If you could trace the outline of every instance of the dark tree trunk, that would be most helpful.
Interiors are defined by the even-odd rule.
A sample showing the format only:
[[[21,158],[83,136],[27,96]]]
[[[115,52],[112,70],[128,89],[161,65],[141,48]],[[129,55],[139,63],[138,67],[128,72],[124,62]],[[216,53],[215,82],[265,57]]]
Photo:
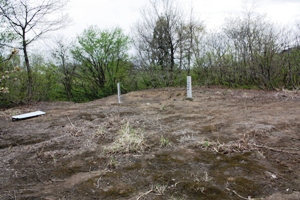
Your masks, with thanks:
[[[28,82],[27,89],[27,99],[30,101],[32,98],[32,94],[33,80],[31,67],[29,61],[27,49],[27,45],[25,37],[24,36],[23,38],[23,50],[25,62],[25,66],[26,66]],[[25,34],[23,35],[25,36]]]

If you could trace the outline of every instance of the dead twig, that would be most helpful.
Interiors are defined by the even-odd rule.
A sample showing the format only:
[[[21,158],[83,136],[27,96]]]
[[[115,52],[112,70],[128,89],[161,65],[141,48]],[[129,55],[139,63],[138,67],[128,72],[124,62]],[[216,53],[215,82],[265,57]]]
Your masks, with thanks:
[[[230,190],[229,188],[225,188],[229,191],[232,192],[237,196],[242,199],[248,200],[252,200],[251,197],[249,197],[247,198],[240,195],[234,190]]]
[[[138,200],[142,197],[147,195],[152,192],[154,191],[152,189],[140,195],[137,199]]]
[[[247,198],[240,195],[234,190],[232,190],[228,188],[225,189],[228,190],[228,191],[233,193],[237,196],[242,199],[249,200],[262,200],[262,198],[251,198],[251,196],[248,196]]]
[[[174,185],[176,188],[177,184],[184,182],[187,182],[185,181],[178,181],[180,182],[176,182]]]
[[[35,173],[37,177],[36,177],[39,182],[41,182],[44,186],[45,184],[39,177],[39,175],[36,170]]]
[[[103,176],[100,176],[97,181],[96,184],[97,184],[96,187],[97,188],[101,187],[100,186],[100,181],[102,177]]]
[[[65,182],[65,180],[61,180],[53,179],[51,177],[50,181],[53,182]]]
[[[73,128],[74,127],[75,127],[73,123],[71,121],[69,117],[67,115],[67,117],[69,121]]]
[[[254,147],[267,149],[273,151],[286,153],[291,154],[299,154],[300,152],[286,151],[288,150],[279,149],[275,148],[262,145],[259,145],[253,144]]]

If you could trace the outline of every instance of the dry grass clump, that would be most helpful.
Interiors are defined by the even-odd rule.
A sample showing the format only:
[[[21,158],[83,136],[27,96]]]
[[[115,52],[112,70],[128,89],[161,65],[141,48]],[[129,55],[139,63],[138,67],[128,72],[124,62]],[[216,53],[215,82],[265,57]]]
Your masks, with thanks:
[[[9,109],[6,109],[1,111],[0,109],[0,117],[2,117],[6,119],[7,120],[11,119],[12,116],[17,115],[24,113],[25,112],[19,109],[13,108]]]
[[[227,154],[230,153],[239,153],[252,151],[257,149],[257,146],[254,141],[249,142],[249,135],[247,138],[244,134],[244,138],[237,141],[232,141],[228,143],[222,143],[219,141],[212,141],[203,139],[202,141],[198,141],[196,145],[196,146],[201,148],[219,153]]]
[[[159,195],[164,195],[167,188],[167,185],[156,184],[154,185],[154,184],[152,185],[150,190],[140,195],[137,199],[138,200],[143,197],[151,193],[155,193],[155,195],[161,196]]]
[[[131,126],[129,121],[128,121],[123,125],[122,125],[120,130],[118,131],[117,136],[112,144],[111,144],[104,149],[106,152],[111,153],[136,153],[143,152],[144,150],[144,132],[139,128],[134,128]]]
[[[236,141],[232,141],[228,143],[222,143],[219,141],[212,141],[204,139],[196,143],[195,146],[203,149],[225,154],[236,153],[253,152],[253,151],[257,152],[259,157],[263,158],[264,157],[259,150],[260,149],[266,149],[278,152],[283,152],[291,154],[295,154],[298,155],[300,151],[296,150],[284,149],[280,148],[270,147],[264,145],[256,144],[255,139],[255,133],[254,135],[252,131],[251,133],[247,134],[244,134],[243,138],[240,138],[242,139]]]

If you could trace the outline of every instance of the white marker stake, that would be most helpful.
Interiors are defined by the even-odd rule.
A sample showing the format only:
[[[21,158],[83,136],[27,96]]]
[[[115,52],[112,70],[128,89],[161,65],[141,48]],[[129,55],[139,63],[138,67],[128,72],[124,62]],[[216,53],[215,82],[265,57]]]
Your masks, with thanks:
[[[187,98],[188,100],[192,100],[192,81],[191,76],[187,76]]]
[[[117,83],[118,97],[118,103],[121,103],[121,95],[120,82]]]

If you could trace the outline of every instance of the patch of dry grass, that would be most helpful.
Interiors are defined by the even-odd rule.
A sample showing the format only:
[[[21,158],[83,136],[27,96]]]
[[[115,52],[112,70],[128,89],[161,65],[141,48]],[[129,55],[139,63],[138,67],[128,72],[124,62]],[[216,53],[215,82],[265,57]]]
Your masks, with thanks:
[[[2,111],[0,111],[0,117],[3,117],[7,120],[11,119],[12,116],[17,115],[24,113],[25,112],[19,109],[13,108],[10,109],[6,109]]]
[[[127,121],[126,123],[122,125],[120,130],[118,131],[117,136],[112,144],[111,144],[103,149],[108,153],[139,153],[144,151],[144,133],[142,129],[138,128],[133,128],[130,123],[130,121]]]

